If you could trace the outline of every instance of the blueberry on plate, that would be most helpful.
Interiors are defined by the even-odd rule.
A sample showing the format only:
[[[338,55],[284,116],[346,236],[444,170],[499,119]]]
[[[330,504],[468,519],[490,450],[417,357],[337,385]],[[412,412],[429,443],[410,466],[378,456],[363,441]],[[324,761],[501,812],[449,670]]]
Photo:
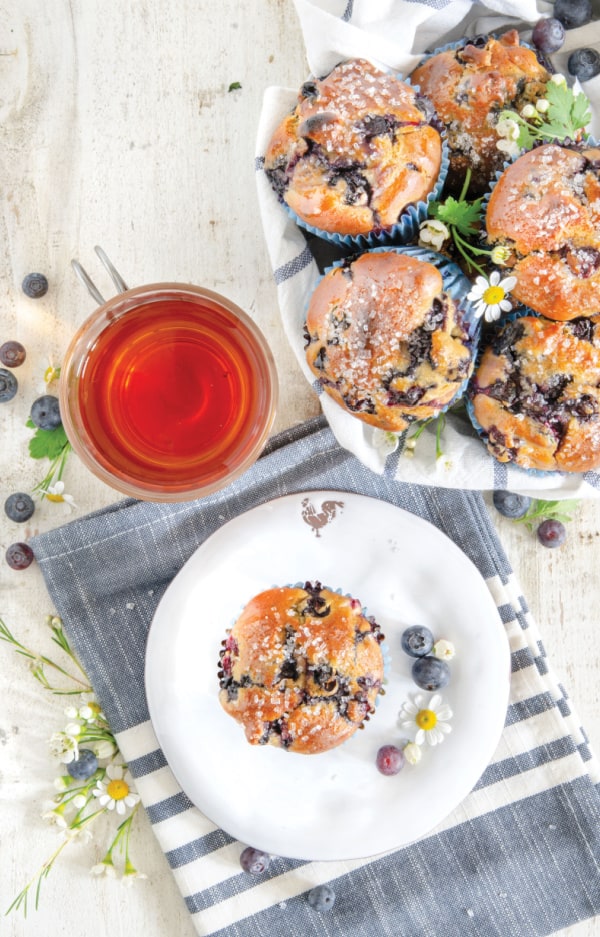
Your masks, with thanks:
[[[392,744],[387,744],[379,748],[376,757],[376,766],[382,775],[391,776],[398,774],[404,766],[405,758],[401,749]]]
[[[22,344],[14,340],[10,340],[0,345],[0,362],[7,367],[14,368],[22,365],[26,357],[26,350]]]
[[[401,637],[401,644],[402,648],[409,656],[416,657],[423,657],[430,653],[434,644],[434,638],[432,633],[427,627],[420,625],[414,625],[405,629]]]
[[[333,907],[335,900],[335,892],[329,885],[319,885],[309,891],[307,897],[308,903],[317,911],[321,912],[329,910]]]
[[[537,529],[537,537],[539,542],[544,546],[550,548],[560,547],[566,541],[566,530],[565,526],[561,521],[549,519],[542,522]]]
[[[519,519],[525,515],[531,503],[531,498],[505,490],[495,490],[493,494],[493,503],[498,512],[504,516],[511,519]]]
[[[23,570],[29,567],[33,561],[34,557],[33,551],[27,543],[21,542],[17,542],[12,544],[7,548],[5,556],[8,566],[14,570]]]
[[[8,496],[5,502],[5,512],[9,519],[15,522],[21,523],[30,519],[34,512],[35,508],[35,504],[30,495],[21,492],[17,492]]]
[[[15,376],[9,371],[4,368],[0,368],[0,402],[8,402],[16,395],[18,387],[18,382]]]
[[[98,761],[97,757],[92,750],[83,748],[79,750],[79,757],[71,762],[67,766],[67,771],[70,776],[77,780],[87,780],[94,774],[98,767]]]
[[[569,73],[583,82],[591,79],[600,73],[600,55],[597,50],[590,48],[580,48],[571,53],[568,60],[567,65]]]
[[[554,4],[553,15],[568,29],[576,28],[587,24],[592,19],[592,9],[590,0],[557,0]]]
[[[565,39],[565,28],[561,21],[553,17],[547,17],[539,20],[533,28],[532,35],[532,39],[533,43],[541,53],[547,55],[556,52],[563,46]]]
[[[270,863],[271,859],[270,855],[262,851],[252,847],[246,847],[242,852],[240,856],[240,864],[243,870],[248,873],[254,875],[259,875],[266,871]]]
[[[412,677],[414,681],[420,688],[431,692],[439,690],[448,685],[450,678],[450,668],[446,662],[437,658],[431,657],[422,657],[415,660],[412,669]]]
[[[45,295],[48,290],[48,280],[43,274],[37,273],[31,273],[26,276],[22,282],[22,288],[24,293],[30,298],[39,298]]]
[[[62,422],[59,406],[59,399],[55,396],[46,394],[36,399],[32,405],[30,413],[30,417],[35,426],[43,430],[52,430],[57,428]]]

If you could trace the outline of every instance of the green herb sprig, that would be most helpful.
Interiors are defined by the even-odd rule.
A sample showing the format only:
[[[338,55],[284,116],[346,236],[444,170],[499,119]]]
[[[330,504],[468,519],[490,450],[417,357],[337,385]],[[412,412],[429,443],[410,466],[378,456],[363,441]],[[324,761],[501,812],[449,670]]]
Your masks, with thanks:
[[[64,471],[67,459],[72,447],[68,440],[62,424],[51,430],[45,430],[37,427],[29,418],[26,423],[27,427],[35,430],[33,437],[29,441],[29,453],[32,458],[38,460],[46,458],[50,460],[50,466],[44,478],[33,488],[33,492],[39,492],[42,498],[46,497],[50,486],[61,479]]]
[[[531,116],[526,116],[511,110],[503,110],[498,120],[506,119],[515,121],[519,128],[519,135],[516,141],[519,148],[531,148],[536,141],[563,141],[569,139],[574,141],[578,139],[591,121],[590,102],[583,92],[575,92],[567,84],[565,80],[557,81],[556,76],[546,84],[543,100],[548,103],[546,110],[539,110],[539,104],[531,109]]]
[[[526,513],[520,518],[513,519],[515,523],[523,523],[531,533],[545,520],[555,520],[565,523],[571,522],[573,513],[579,507],[579,500],[573,499],[555,500],[533,499]]]

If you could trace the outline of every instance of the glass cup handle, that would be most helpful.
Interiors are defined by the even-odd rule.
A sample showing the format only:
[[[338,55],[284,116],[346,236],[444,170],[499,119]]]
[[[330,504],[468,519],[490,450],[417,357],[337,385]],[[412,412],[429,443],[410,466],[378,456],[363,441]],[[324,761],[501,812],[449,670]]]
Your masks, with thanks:
[[[78,277],[85,286],[92,297],[99,305],[103,305],[106,301],[87,272],[77,260],[72,260],[71,264],[74,271]],[[119,293],[126,292],[129,288],[104,251],[100,246],[95,246],[94,250],[105,268],[108,272]]]

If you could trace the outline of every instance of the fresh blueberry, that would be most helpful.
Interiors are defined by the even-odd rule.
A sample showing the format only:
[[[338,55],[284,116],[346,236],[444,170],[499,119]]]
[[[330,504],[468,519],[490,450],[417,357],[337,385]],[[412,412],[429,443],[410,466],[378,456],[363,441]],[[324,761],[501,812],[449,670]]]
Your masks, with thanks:
[[[46,394],[36,399],[32,405],[30,415],[32,422],[39,428],[43,430],[52,430],[58,427],[62,423],[59,405],[59,399],[55,396]]]
[[[246,847],[242,852],[240,856],[240,864],[243,870],[248,873],[254,875],[260,875],[266,871],[271,861],[271,855],[252,847]]]
[[[500,514],[508,518],[515,519],[519,519],[525,515],[531,503],[531,498],[504,490],[496,490],[493,494],[493,504]]]
[[[34,557],[33,551],[28,544],[21,542],[17,542],[12,544],[7,548],[5,556],[8,566],[15,570],[22,570],[28,568],[33,561]]]
[[[45,295],[48,289],[48,280],[43,274],[37,273],[31,273],[26,276],[22,282],[22,288],[24,293],[31,298],[39,298]]]
[[[98,760],[94,752],[89,749],[80,749],[78,758],[67,765],[67,771],[70,776],[77,780],[86,780],[94,774],[98,767]]]
[[[543,546],[551,548],[559,547],[566,541],[566,529],[564,524],[557,520],[548,519],[542,522],[537,529],[537,536],[538,540]]]
[[[378,769],[383,775],[390,776],[398,774],[404,766],[405,758],[401,749],[390,743],[379,748],[376,757],[376,765]]]
[[[18,387],[18,382],[15,376],[9,371],[3,368],[0,368],[0,402],[7,402],[13,398],[16,395]]]
[[[6,342],[0,346],[0,362],[7,367],[16,368],[24,363],[26,356],[26,351],[23,345],[16,341],[12,340]]]
[[[34,502],[30,495],[20,492],[9,495],[5,502],[5,512],[9,519],[15,522],[21,523],[30,519],[34,512],[35,508]]]
[[[427,627],[419,625],[412,625],[403,632],[401,639],[401,645],[403,650],[409,655],[413,657],[423,657],[430,653],[433,647],[434,639],[432,632]]]
[[[582,26],[588,23],[592,17],[592,10],[590,0],[556,0],[554,6],[553,15],[564,25],[566,29],[570,29]]]
[[[450,678],[450,669],[448,665],[445,661],[432,657],[422,657],[414,661],[412,668],[412,676],[415,683],[422,689],[429,691],[436,691],[448,685]]]
[[[308,903],[317,911],[321,912],[329,910],[333,907],[335,900],[335,892],[329,885],[319,885],[309,891],[307,897]]]
[[[532,35],[532,40],[534,44],[542,53],[547,55],[556,52],[563,46],[565,39],[565,27],[561,21],[553,17],[548,17],[538,21],[533,28]]]
[[[577,78],[581,81],[588,81],[600,73],[600,54],[597,50],[590,48],[580,48],[571,53],[568,59],[567,65],[569,73]]]

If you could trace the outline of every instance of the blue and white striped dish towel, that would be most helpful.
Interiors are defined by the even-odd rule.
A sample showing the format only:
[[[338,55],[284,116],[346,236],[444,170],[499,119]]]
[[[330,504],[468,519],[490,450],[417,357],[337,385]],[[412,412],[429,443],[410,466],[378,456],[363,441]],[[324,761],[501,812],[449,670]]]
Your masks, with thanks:
[[[565,690],[552,675],[539,634],[493,528],[479,492],[417,486],[395,481],[395,456],[384,474],[373,473],[336,441],[323,416],[274,437],[261,459],[231,487],[197,502],[168,505],[123,501],[32,539],[31,543],[57,611],[85,668],[133,774],[144,805],[199,935],[226,937],[304,937],[326,934],[338,937],[470,937],[540,937],[600,913],[600,771]],[[356,861],[304,863],[279,857],[259,879],[242,872],[238,863],[242,845],[203,816],[177,784],[152,730],[144,690],[144,664],[147,633],[157,604],[174,576],[199,545],[225,522],[265,501],[294,492],[325,489],[349,491],[381,499],[424,517],[451,538],[476,565],[489,588],[507,631],[512,655],[511,690],[505,728],[491,763],[466,799],[427,838],[385,855]],[[337,896],[333,909],[319,915],[309,906],[305,893],[316,884],[331,882]]]
[[[408,76],[425,52],[459,37],[518,26],[526,39],[532,24],[543,14],[551,13],[553,4],[534,0],[489,0],[484,4],[460,0],[339,0],[294,0],[302,31],[310,70],[317,75],[324,75],[344,57],[365,57],[380,65]],[[275,127],[296,104],[298,89],[307,76],[299,74],[296,88],[270,87],[265,92],[256,143],[256,181],[264,234],[277,286],[280,311],[286,335],[307,381],[320,393],[320,405],[339,443],[375,472],[384,472],[389,444],[383,431],[372,428],[343,410],[320,389],[306,363],[304,349],[304,321],[307,301],[324,264],[336,256],[329,245],[315,238],[308,242],[278,201],[264,172],[264,154]],[[485,490],[508,489],[546,498],[589,497],[600,496],[600,473],[592,471],[583,474],[551,473],[536,477],[517,467],[500,463],[491,457],[464,416],[450,412],[443,431],[443,458],[436,459],[436,425],[425,428],[413,457],[396,462],[396,478],[418,484]],[[583,46],[600,48],[600,18],[590,24],[568,32],[564,48],[552,58],[557,69],[565,73],[569,50]],[[592,132],[600,131],[600,76],[584,84],[595,114]]]

